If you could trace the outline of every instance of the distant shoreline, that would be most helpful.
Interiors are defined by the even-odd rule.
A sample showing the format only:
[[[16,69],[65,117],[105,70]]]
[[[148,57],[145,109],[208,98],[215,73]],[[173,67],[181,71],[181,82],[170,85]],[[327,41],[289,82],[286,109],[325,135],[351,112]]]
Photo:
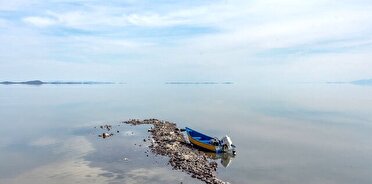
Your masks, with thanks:
[[[368,85],[366,86],[372,85],[372,79],[362,79],[358,80],[350,81],[348,82],[342,81],[326,82],[328,84],[347,84],[362,85]]]
[[[87,81],[47,81],[35,80],[32,80],[28,81],[4,81],[0,82],[0,85],[46,85],[44,84],[53,85],[92,85],[111,84],[125,84],[127,83],[119,82],[107,82]],[[207,82],[209,81],[201,82],[186,82],[173,81],[169,82],[166,82],[162,84],[171,85],[211,85],[224,84],[229,85],[234,83],[229,81],[223,82]]]
[[[38,85],[49,84],[58,85],[62,84],[75,85],[89,85],[106,84],[117,84],[113,82],[105,82],[87,81],[58,81],[46,82],[38,80],[32,80],[30,81],[23,81],[19,82],[11,81],[6,81],[0,82],[0,84],[7,85],[15,85],[19,84],[24,85]],[[118,83],[121,84],[123,83]]]
[[[175,82],[167,82],[164,84],[172,84],[170,85],[174,84],[176,85],[179,84],[233,84],[233,82],[179,82],[173,81]]]

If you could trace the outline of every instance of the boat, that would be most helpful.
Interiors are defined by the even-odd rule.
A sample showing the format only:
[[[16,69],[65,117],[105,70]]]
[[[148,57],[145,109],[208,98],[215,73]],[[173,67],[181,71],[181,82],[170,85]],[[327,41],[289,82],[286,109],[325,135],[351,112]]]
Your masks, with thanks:
[[[189,140],[192,144],[197,146],[205,150],[217,153],[229,153],[236,154],[235,147],[232,143],[231,139],[227,135],[225,136],[220,140],[219,139],[215,137],[211,137],[202,133],[196,131],[190,128],[186,127],[185,130],[187,134]]]

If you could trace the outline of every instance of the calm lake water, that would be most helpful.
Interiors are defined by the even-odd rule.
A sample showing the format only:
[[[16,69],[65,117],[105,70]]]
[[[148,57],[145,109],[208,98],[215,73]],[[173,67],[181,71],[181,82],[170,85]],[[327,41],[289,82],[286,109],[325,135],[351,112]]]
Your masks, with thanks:
[[[175,122],[180,127],[188,126],[214,136],[222,137],[227,133],[237,147],[238,154],[226,168],[219,166],[218,177],[231,183],[295,184],[299,183],[310,184],[344,184],[349,183],[372,184],[372,86],[361,86],[345,84],[296,84],[274,85],[213,84],[208,85],[125,84],[123,85],[46,85],[38,86],[16,85],[0,85],[0,184],[75,183],[201,183],[188,175],[176,170],[167,165],[167,158],[145,153],[147,144],[142,141],[147,135],[148,126],[135,126],[119,125],[120,121],[136,118],[155,118]],[[104,131],[93,127],[110,123],[119,133],[108,139],[102,139],[96,136]]]

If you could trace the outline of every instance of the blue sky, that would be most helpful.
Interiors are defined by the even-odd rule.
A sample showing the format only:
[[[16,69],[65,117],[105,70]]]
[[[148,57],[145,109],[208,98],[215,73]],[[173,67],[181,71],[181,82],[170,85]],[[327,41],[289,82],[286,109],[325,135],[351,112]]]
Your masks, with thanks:
[[[0,75],[0,80],[27,80],[31,79],[52,80],[86,80],[134,82],[141,81],[218,81],[253,82],[281,81],[298,82],[340,81],[372,77],[372,2],[365,0],[348,1],[344,0],[333,1],[325,0],[301,1],[285,0],[247,1],[240,0],[234,1],[181,1],[169,0],[151,1],[117,0],[109,1],[87,0],[16,0],[10,1],[0,0]]]

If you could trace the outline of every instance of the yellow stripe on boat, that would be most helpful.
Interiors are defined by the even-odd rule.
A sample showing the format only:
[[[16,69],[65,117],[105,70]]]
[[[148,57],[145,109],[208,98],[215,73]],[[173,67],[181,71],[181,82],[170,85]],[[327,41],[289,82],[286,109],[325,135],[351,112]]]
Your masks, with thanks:
[[[203,143],[193,138],[192,136],[188,135],[188,137],[191,143],[192,143],[198,146],[214,152],[216,151],[216,146],[215,146],[208,144]]]

